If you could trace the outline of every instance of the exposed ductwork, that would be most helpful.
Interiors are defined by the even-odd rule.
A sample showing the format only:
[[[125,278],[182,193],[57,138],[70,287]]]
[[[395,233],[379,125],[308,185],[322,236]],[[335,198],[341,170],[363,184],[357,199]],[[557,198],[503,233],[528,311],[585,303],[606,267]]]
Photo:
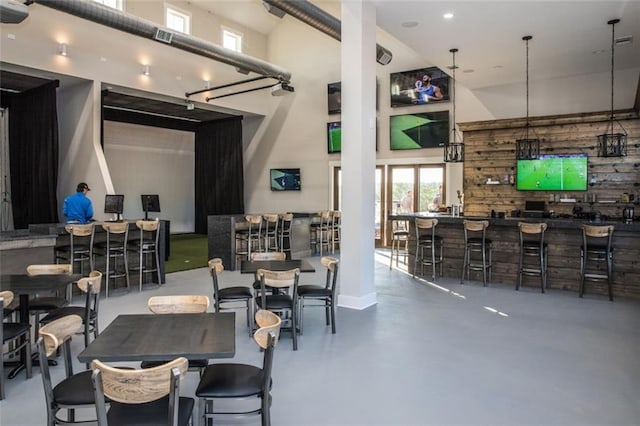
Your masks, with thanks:
[[[262,0],[268,12],[282,18],[285,12],[335,39],[341,42],[341,21],[306,0]],[[376,59],[379,64],[386,65],[392,61],[392,52],[376,43]]]
[[[243,73],[252,72],[286,82],[291,80],[290,72],[267,62],[238,52],[233,51],[200,39],[176,32],[151,22],[102,5],[93,1],[69,0],[33,0],[33,2],[64,12],[116,29],[135,35],[168,44],[176,48],[234,66],[238,71]]]

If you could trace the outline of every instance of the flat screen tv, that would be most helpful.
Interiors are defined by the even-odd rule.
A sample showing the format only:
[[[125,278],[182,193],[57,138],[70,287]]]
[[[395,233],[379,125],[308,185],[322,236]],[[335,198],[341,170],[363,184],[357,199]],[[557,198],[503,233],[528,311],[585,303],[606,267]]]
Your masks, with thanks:
[[[390,150],[404,150],[443,147],[448,140],[449,136],[449,111],[439,111],[437,112],[430,112],[411,114],[398,115],[390,117]]]
[[[331,122],[327,123],[327,145],[328,153],[337,153],[341,152],[341,121]]]
[[[299,168],[276,168],[270,170],[270,187],[272,191],[278,191],[301,190],[301,174]]]
[[[121,215],[123,214],[124,198],[124,194],[106,194],[105,196],[104,213],[113,214],[118,214],[117,219],[121,221]]]
[[[145,220],[148,220],[148,212],[161,212],[160,207],[159,198],[159,194],[141,194],[141,198],[142,208],[145,213]]]
[[[583,191],[587,190],[587,162],[588,158],[586,154],[555,154],[553,155],[541,155],[539,159],[523,160],[517,160],[516,181],[516,189],[523,191]]]
[[[449,100],[449,76],[437,67],[429,67],[415,70],[393,73],[390,76],[390,93],[391,107],[395,107],[417,105],[422,105],[434,102],[440,102]]]
[[[341,82],[335,82],[333,83],[329,83],[327,88],[328,104],[328,114],[337,114],[341,113]]]

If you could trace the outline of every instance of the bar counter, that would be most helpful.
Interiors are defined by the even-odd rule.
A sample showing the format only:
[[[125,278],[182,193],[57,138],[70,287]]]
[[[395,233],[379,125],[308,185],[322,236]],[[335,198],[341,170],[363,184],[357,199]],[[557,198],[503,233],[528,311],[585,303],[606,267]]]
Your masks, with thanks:
[[[613,285],[614,297],[621,296],[640,298],[640,222],[625,224],[619,221],[608,221],[592,222],[581,220],[553,218],[497,218],[454,216],[436,213],[418,212],[420,213],[389,215],[387,220],[408,220],[410,224],[408,265],[409,272],[413,272],[413,267],[415,248],[415,238],[414,217],[438,218],[436,233],[444,239],[444,258],[443,275],[447,277],[460,278],[462,273],[464,239],[463,220],[488,220],[487,237],[493,240],[493,267],[491,284],[501,284],[515,287],[518,277],[519,255],[519,235],[518,222],[546,222],[548,227],[545,233],[545,240],[548,244],[547,288],[569,290],[577,293],[580,281],[580,247],[582,243],[582,233],[580,228],[581,224],[602,225],[614,225],[613,248]],[[606,282],[586,281],[585,294],[607,294]],[[523,276],[523,286],[526,291],[539,291],[539,277]],[[471,271],[471,280],[482,280],[481,273]],[[425,269],[426,278],[430,276]]]

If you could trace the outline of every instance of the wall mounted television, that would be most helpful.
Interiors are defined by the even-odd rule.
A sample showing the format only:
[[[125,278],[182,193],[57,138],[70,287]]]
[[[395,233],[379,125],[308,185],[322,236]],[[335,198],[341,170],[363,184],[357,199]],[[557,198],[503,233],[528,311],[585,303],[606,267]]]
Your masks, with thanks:
[[[301,190],[301,174],[299,168],[275,168],[270,170],[270,187],[272,191]]]
[[[411,114],[398,115],[390,117],[390,150],[404,150],[443,147],[448,140],[449,136],[449,111],[438,111],[436,112],[430,112]]]
[[[327,84],[328,114],[341,114],[341,82],[335,82]],[[376,79],[376,110],[378,105],[379,91],[379,85]]]
[[[390,95],[391,107],[395,107],[415,105],[421,105],[434,102],[449,101],[449,76],[443,71],[436,67],[429,67],[415,70],[394,73],[390,74]],[[432,86],[436,86],[442,95],[442,99],[436,99],[435,95],[432,89],[427,89],[427,80],[430,80]]]
[[[541,155],[539,159],[525,160],[517,160],[516,181],[516,189],[522,191],[583,191],[587,190],[587,168],[588,158],[586,154],[555,154],[553,155]]]
[[[337,153],[341,152],[341,121],[331,122],[327,123],[327,145],[328,153]]]
[[[124,194],[106,194],[105,197],[104,209],[104,213],[111,214],[117,214],[117,220],[121,220],[121,215],[123,214],[124,198]]]

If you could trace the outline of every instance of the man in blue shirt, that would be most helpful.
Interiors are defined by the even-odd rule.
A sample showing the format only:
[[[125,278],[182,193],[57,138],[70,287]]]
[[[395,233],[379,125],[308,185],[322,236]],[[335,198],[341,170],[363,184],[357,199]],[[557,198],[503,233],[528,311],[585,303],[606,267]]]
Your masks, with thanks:
[[[67,223],[76,223],[85,224],[90,222],[94,214],[91,200],[86,195],[90,189],[86,183],[82,182],[77,185],[76,193],[65,198],[63,206],[63,213],[67,219]]]

